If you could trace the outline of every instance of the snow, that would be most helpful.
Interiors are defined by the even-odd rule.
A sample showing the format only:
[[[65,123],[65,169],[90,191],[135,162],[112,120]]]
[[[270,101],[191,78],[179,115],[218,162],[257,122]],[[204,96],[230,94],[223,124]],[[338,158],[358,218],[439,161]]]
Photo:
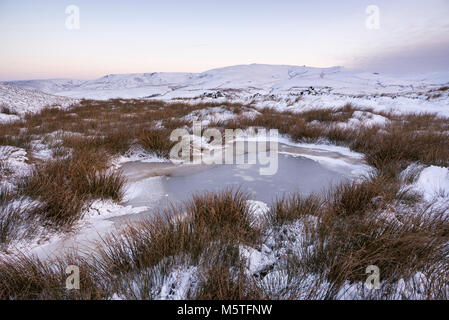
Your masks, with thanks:
[[[294,142],[286,136],[279,136],[279,143],[303,148],[308,149],[312,149],[317,151],[328,152],[333,152],[338,153],[344,156],[356,159],[364,159],[364,154],[356,152],[351,150],[347,147],[334,145],[329,143],[330,144],[320,143],[298,143]]]
[[[278,141],[282,144],[300,148],[302,151],[295,151],[295,153],[282,151],[279,152],[283,154],[288,154],[292,156],[299,156],[307,158],[317,162],[329,169],[346,174],[348,170],[352,177],[362,177],[367,176],[372,173],[374,169],[363,162],[364,155],[350,150],[348,147],[339,146],[331,144],[321,143],[298,143],[294,142],[286,136],[281,136]]]
[[[414,189],[422,194],[425,201],[430,202],[434,202],[435,204],[448,207],[449,205],[449,168],[440,167],[436,166],[430,166],[422,170],[417,180],[413,185]]]
[[[186,266],[177,268],[171,272],[165,277],[159,294],[155,299],[164,300],[178,300],[187,299],[189,291],[195,291],[195,284],[198,280],[197,277],[198,267],[192,266]]]
[[[338,124],[342,127],[351,128],[362,126],[368,127],[377,126],[384,126],[390,121],[387,118],[380,115],[365,111],[356,111],[353,113],[353,117],[349,119],[347,123],[342,123]]]
[[[150,199],[161,199],[168,196],[166,188],[164,186],[164,181],[161,176],[154,176],[156,177],[151,177],[138,181],[127,184],[125,188],[124,201],[127,202],[131,202],[135,205],[139,205],[143,204],[148,203]]]
[[[31,140],[32,151],[33,149],[32,154],[34,158],[44,161],[51,160],[53,159],[53,151],[45,144],[40,140],[33,140],[32,142]]]
[[[27,175],[31,172],[32,166],[27,163],[28,159],[26,150],[25,149],[12,146],[0,146],[0,168],[1,178],[0,185],[8,189],[12,189],[15,188],[15,183],[19,178]]]
[[[257,218],[262,218],[265,214],[269,212],[270,208],[269,207],[265,202],[254,200],[247,200],[247,204],[249,207],[249,209],[253,216]]]
[[[315,248],[309,245],[306,238],[306,227],[317,224],[317,218],[313,216],[307,215],[294,222],[280,226],[270,227],[264,232],[263,243],[259,249],[241,245],[239,248],[240,257],[245,261],[245,271],[247,275],[253,277],[259,285],[274,297],[279,293],[284,299],[288,298],[285,294],[289,291],[288,289],[294,287],[294,291],[300,291],[303,298],[307,298],[307,293],[314,290],[313,285],[319,282],[320,286],[328,286],[327,282],[321,284],[317,276],[311,273],[305,273],[298,276],[298,279],[293,279],[290,274],[288,267],[288,261],[293,255],[295,259],[301,260],[303,252],[312,252]]]
[[[398,300],[404,299],[411,300],[416,300],[429,299],[425,288],[428,288],[430,284],[426,276],[421,272],[417,272],[409,279],[405,280],[402,278],[394,283],[385,283],[381,281],[379,284],[380,290],[373,290],[366,287],[364,282],[351,283],[347,282],[340,288],[336,296],[337,299],[342,300],[355,300],[366,299],[366,297],[370,297],[370,299],[380,299],[384,298],[378,293],[381,293],[388,290],[391,298]]]
[[[196,121],[201,121],[201,126],[207,126],[214,122],[226,121],[233,119],[237,117],[254,117],[258,112],[254,110],[245,110],[238,115],[231,111],[226,109],[225,107],[213,107],[209,108],[196,110],[185,116],[180,119],[191,122]]]
[[[14,113],[23,114],[29,112],[37,112],[47,106],[53,106],[65,108],[79,101],[78,100],[49,94],[34,90],[30,90],[12,86],[0,84],[0,105],[4,105],[10,108]],[[16,117],[8,117],[8,120],[3,113],[0,119],[11,121],[17,119]]]
[[[150,153],[141,147],[139,146],[133,146],[124,154],[112,160],[113,167],[118,167],[123,164],[129,162],[135,162],[135,161],[151,163],[156,162],[160,163],[163,162],[167,162],[167,159],[162,158],[152,153]]]
[[[276,260],[273,255],[268,254],[259,251],[253,248],[246,246],[240,246],[239,249],[240,257],[246,261],[246,269],[247,273],[251,276],[266,270],[276,262]]]
[[[137,213],[147,208],[143,207],[137,208],[133,208],[130,206],[125,206],[118,204],[111,200],[95,200],[84,213],[82,220],[80,220],[80,223],[85,225],[92,224],[99,220],[104,220],[132,213]]]
[[[0,123],[4,123],[13,122],[19,120],[20,118],[19,116],[12,114],[8,114],[0,113]]]
[[[8,249],[9,255],[26,254],[33,255],[43,260],[50,259],[77,251],[78,253],[89,255],[93,253],[97,245],[106,235],[112,231],[118,232],[117,228],[124,224],[118,225],[109,219],[116,217],[136,214],[148,209],[145,207],[135,207],[122,205],[118,204],[111,200],[94,200],[91,205],[83,211],[83,218],[78,221],[73,228],[73,232],[67,233],[63,231],[51,233],[47,232],[36,237],[30,240],[28,239],[14,243]]]

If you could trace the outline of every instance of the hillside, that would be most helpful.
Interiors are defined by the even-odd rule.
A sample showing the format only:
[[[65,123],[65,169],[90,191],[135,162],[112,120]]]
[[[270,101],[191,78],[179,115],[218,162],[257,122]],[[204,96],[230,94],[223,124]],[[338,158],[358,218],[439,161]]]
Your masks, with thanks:
[[[16,86],[27,89],[35,89],[48,93],[77,98],[97,98],[95,99],[162,97],[166,98],[198,96],[209,90],[231,90],[254,94],[282,93],[296,91],[312,86],[316,89],[325,88],[331,88],[333,92],[340,93],[362,94],[379,92],[384,93],[389,93],[401,91],[411,91],[430,86],[443,84],[449,82],[449,72],[442,72],[425,75],[418,75],[395,77],[377,73],[348,70],[342,67],[320,68],[301,66],[275,65],[252,64],[250,65],[241,65],[209,70],[201,73],[167,73],[163,72],[114,75],[109,75],[93,80],[55,79],[47,80],[35,80],[4,82],[4,84]]]
[[[8,109],[8,113],[17,114],[22,114],[28,112],[36,112],[46,106],[55,106],[66,107],[76,102],[78,100],[65,97],[58,96],[35,90],[31,90],[9,85],[0,84],[0,105]]]

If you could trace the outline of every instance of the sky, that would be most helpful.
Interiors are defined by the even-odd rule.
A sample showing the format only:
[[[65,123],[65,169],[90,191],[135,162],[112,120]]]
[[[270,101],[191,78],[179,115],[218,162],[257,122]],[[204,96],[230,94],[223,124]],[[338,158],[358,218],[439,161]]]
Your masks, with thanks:
[[[114,73],[169,72],[201,72],[210,69],[233,65],[254,63],[300,65],[319,67],[342,66],[349,68],[389,73],[416,73],[449,70],[449,0],[338,0],[315,0],[311,1],[289,0],[185,0],[143,1],[69,0],[0,0],[0,80],[59,78],[91,79]],[[67,7],[73,5],[79,10],[79,19],[70,11],[66,13]]]

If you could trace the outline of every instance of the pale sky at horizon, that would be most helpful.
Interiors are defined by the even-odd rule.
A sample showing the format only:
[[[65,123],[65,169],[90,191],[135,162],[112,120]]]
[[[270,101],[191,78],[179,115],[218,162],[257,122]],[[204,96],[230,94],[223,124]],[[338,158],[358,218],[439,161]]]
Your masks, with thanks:
[[[340,66],[390,73],[411,73],[449,70],[449,0],[370,0],[347,0],[337,1],[325,0],[301,1],[229,0],[225,1],[203,0],[126,1],[60,0],[0,0],[0,80],[59,78],[91,79],[114,73],[137,73],[162,71],[197,72],[232,65],[253,63],[299,65],[321,67]],[[68,5],[77,5],[80,10],[80,30],[67,30],[65,23],[67,16],[65,10]],[[365,26],[367,5],[377,5],[380,11],[380,30],[370,30]]]

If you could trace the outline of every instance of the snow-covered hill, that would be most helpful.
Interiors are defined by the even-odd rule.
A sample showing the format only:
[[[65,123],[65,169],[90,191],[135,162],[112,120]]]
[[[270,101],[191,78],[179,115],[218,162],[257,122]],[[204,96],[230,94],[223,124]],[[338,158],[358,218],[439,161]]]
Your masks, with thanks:
[[[330,88],[333,92],[357,94],[376,93],[395,93],[399,91],[411,91],[425,87],[449,83],[449,70],[433,74],[404,77],[395,77],[377,73],[348,70],[342,67],[318,68],[299,66],[251,64],[234,66],[210,70],[202,73],[152,73],[109,75],[93,80],[74,80],[68,79],[36,80],[5,82],[3,83],[28,89],[35,89],[48,93],[77,98],[94,98],[98,99],[159,97],[168,98],[198,96],[209,90],[231,90],[255,94],[282,93],[302,90],[311,86],[315,89]]]
[[[53,95],[35,90],[31,90],[9,85],[0,84],[0,107],[8,109],[9,116],[17,114],[22,114],[28,112],[36,112],[46,106],[52,106],[67,107],[78,101],[75,99]],[[3,119],[9,118],[2,112],[5,110],[0,110]],[[8,117],[12,119],[14,117]]]
[[[54,93],[71,90],[81,85],[85,80],[67,79],[47,79],[45,80],[28,80],[12,81],[8,81],[2,82],[2,84],[14,86],[32,90],[36,90],[48,93]]]

